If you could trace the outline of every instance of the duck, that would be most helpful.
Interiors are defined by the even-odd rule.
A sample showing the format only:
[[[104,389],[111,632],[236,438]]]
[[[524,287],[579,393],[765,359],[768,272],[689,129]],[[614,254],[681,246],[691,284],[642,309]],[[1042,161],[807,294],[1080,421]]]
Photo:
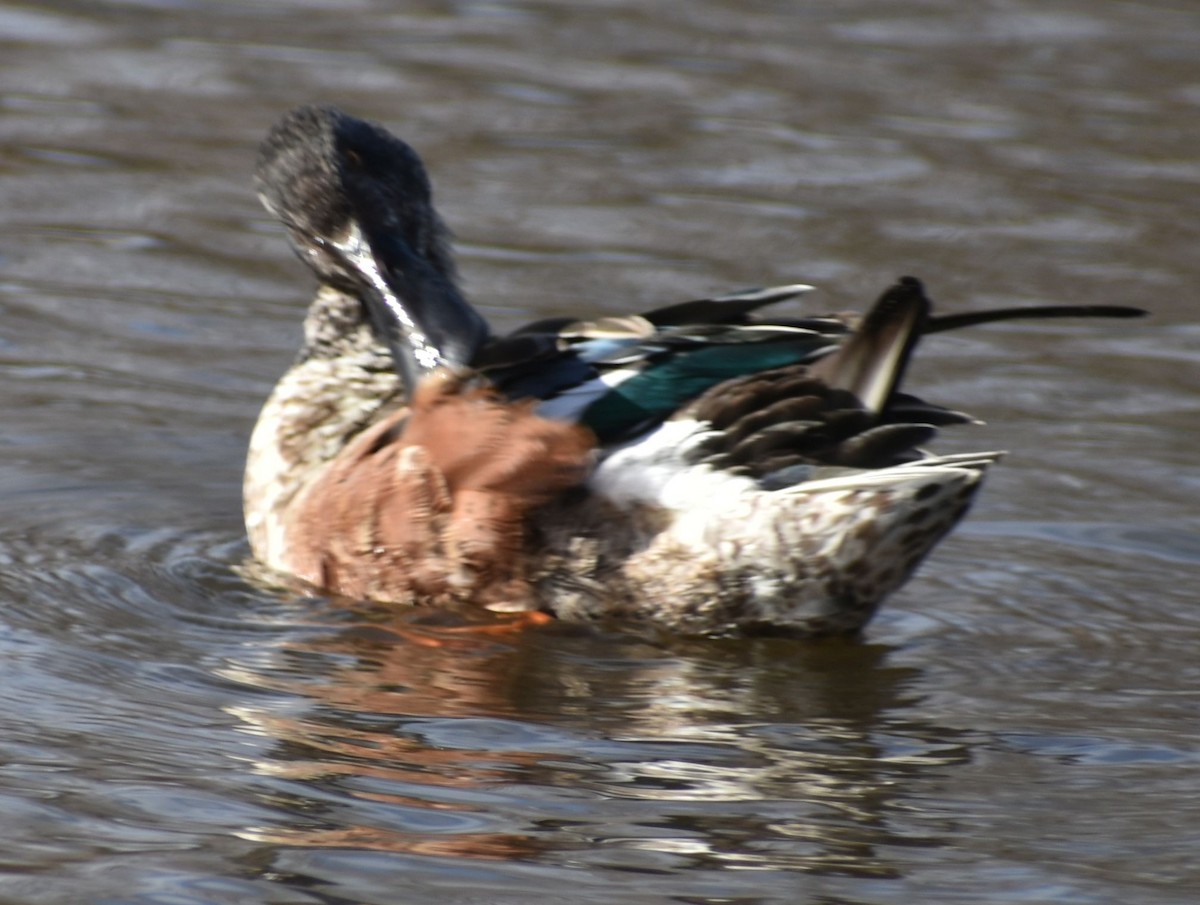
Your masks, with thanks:
[[[781,633],[809,636],[857,634],[966,513],[1001,450],[937,455],[925,449],[940,429],[975,419],[906,393],[901,382],[920,339],[935,332],[1019,317],[1134,317],[1146,312],[1127,306],[1039,306],[937,315],[920,279],[905,276],[888,286],[864,314],[779,315],[777,306],[810,292],[808,284],[776,286],[684,301],[625,316],[545,318],[503,334],[494,330],[461,290],[449,232],[433,205],[431,182],[419,154],[382,126],[327,106],[303,106],[284,115],[262,141],[253,178],[259,197],[317,280],[298,357],[272,390],[251,433],[244,480],[245,523],[252,555],[263,565],[325,594],[400,605],[464,606],[571,621],[648,626],[682,635]]]

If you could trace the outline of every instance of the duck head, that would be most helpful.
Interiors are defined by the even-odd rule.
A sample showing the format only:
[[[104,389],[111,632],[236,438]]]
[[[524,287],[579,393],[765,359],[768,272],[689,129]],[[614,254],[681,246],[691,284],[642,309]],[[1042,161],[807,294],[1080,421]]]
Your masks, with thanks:
[[[289,113],[271,129],[260,148],[254,180],[263,205],[284,223],[294,249],[324,285],[362,301],[373,331],[388,347],[406,386],[412,389],[427,374],[439,368],[460,369],[468,366],[489,335],[488,325],[458,291],[447,231],[432,205],[430,184],[421,160],[412,148],[380,127],[329,107],[304,106]]]

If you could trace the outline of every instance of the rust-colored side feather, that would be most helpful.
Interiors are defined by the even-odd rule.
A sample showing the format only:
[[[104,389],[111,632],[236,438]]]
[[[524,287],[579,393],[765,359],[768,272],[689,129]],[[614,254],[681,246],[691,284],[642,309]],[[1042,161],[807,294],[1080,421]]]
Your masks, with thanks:
[[[376,424],[356,438],[297,499],[288,513],[288,569],[311,583],[348,596],[429,602],[469,599],[504,610],[535,607],[524,566],[527,514],[585,479],[596,439],[584,428],[536,416],[532,404],[507,402],[490,389],[465,386],[457,377],[438,371],[419,384],[410,407]]]

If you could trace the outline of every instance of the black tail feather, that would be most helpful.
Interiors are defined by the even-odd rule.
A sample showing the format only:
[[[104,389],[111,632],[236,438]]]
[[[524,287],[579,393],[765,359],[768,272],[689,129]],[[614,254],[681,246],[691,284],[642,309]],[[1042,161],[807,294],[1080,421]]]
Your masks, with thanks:
[[[1043,319],[1069,317],[1091,317],[1128,318],[1144,316],[1149,312],[1136,307],[1112,305],[1045,305],[996,309],[932,316],[921,331],[926,334],[1006,320],[1023,319]]]
[[[883,412],[894,397],[919,337],[928,334],[1007,320],[1041,319],[1075,317],[1132,318],[1146,315],[1147,311],[1132,306],[1110,305],[1050,305],[1005,308],[940,315],[932,315],[932,305],[918,279],[902,276],[863,317],[852,337],[835,351],[815,364],[811,372],[834,387],[848,390],[856,395],[866,409],[877,414]]]

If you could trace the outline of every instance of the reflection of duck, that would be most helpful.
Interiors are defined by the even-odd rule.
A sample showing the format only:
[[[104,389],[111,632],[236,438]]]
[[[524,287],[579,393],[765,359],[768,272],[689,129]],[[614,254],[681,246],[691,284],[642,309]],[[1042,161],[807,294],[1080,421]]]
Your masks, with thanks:
[[[645,857],[675,865],[681,872],[652,871],[677,886],[685,868],[745,867],[893,875],[902,844],[886,814],[919,792],[919,784],[963,756],[956,731],[927,723],[910,709],[921,670],[888,662],[891,649],[877,644],[837,642],[801,647],[776,639],[647,642],[645,637],[555,629],[496,638],[461,630],[454,613],[372,604],[333,605],[310,599],[294,603],[265,649],[253,645],[237,669],[222,676],[271,694],[250,696],[235,712],[255,735],[273,741],[255,755],[254,772],[286,782],[271,791],[277,817],[246,828],[241,835],[269,844],[275,867],[296,866],[296,849],[378,852],[448,859],[456,878],[495,860],[548,865],[588,854],[607,864]],[[440,870],[436,861],[404,861],[403,870]],[[276,706],[274,693],[285,694],[286,706]]]
[[[902,278],[863,318],[760,319],[754,311],[808,289],[797,285],[681,304],[635,316],[592,321],[548,320],[498,338],[458,291],[446,231],[431,204],[429,182],[414,151],[381,128],[327,108],[305,107],[285,116],[263,143],[256,176],[262,200],[284,223],[295,248],[321,281],[306,320],[304,351],[265,405],[251,443],[244,495],[252,550],[268,565],[344,595],[402,601],[472,600],[497,610],[543,610],[567,618],[616,617],[700,633],[766,626],[816,633],[856,631],[963,515],[995,453],[931,457],[918,449],[940,426],[968,419],[897,391],[910,355],[920,334],[1015,315],[1010,311],[934,318],[920,282]],[[1134,315],[1126,308],[1042,308],[1019,313]]]

